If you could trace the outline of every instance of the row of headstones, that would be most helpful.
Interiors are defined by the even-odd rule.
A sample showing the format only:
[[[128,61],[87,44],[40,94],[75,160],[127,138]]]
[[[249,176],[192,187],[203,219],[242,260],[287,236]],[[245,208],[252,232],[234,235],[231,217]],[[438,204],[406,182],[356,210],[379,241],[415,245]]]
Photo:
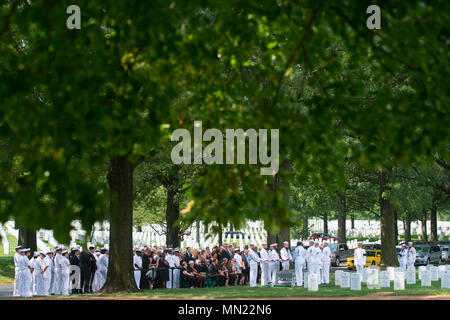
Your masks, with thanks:
[[[416,268],[409,268],[406,272],[400,268],[388,267],[386,271],[382,271],[380,272],[378,268],[364,268],[362,275],[355,273],[351,273],[340,270],[336,271],[335,276],[335,285],[344,288],[349,288],[352,290],[361,290],[361,282],[366,282],[369,289],[390,288],[392,279],[394,282],[394,290],[405,290],[405,279],[407,284],[416,284]],[[450,265],[436,267],[431,265],[426,267],[419,267],[419,280],[421,280],[421,286],[431,286],[431,281],[437,281],[441,278],[441,288],[450,288]]]

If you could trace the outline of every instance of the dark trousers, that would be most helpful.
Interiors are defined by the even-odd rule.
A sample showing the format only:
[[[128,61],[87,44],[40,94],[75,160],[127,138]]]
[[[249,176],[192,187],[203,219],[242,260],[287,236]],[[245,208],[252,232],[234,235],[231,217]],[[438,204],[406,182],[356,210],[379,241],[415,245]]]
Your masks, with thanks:
[[[84,294],[85,293],[88,293],[92,292],[92,285],[95,273],[95,271],[93,272],[92,270],[88,269],[83,269],[82,268],[81,273],[82,280],[81,280]]]

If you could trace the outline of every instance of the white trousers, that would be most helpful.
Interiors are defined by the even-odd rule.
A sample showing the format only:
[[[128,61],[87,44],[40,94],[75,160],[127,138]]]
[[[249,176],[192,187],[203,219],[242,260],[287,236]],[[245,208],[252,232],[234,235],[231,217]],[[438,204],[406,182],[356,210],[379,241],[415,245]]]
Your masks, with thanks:
[[[261,285],[264,286],[271,282],[270,275],[270,267],[268,262],[262,262],[260,263],[261,269]]]
[[[282,261],[282,270],[289,270],[289,261]]]
[[[401,268],[405,271],[406,271],[406,267],[407,263],[406,261],[400,260],[400,268]]]
[[[300,261],[295,261],[295,266],[296,284],[298,286],[303,286],[303,271],[304,263],[303,263]]]
[[[173,288],[179,288],[180,286],[180,269],[174,269],[174,273],[173,278],[174,276],[173,284]]]
[[[258,269],[258,264],[255,262],[251,262],[250,265],[250,287],[256,287],[257,283]]]
[[[35,272],[35,285],[36,295],[41,296],[42,296],[46,295],[45,288],[45,284],[44,280],[45,280],[42,274],[40,269],[35,269],[34,274]]]
[[[271,270],[271,276],[272,284],[275,284],[277,281],[277,277],[278,279],[277,273],[278,273],[280,269],[280,265],[278,261],[273,261],[275,262],[270,262]]]
[[[54,279],[54,293],[57,294],[62,294],[61,285],[61,269],[57,268],[55,268]]]
[[[44,285],[45,295],[49,295],[51,294],[50,290],[51,288],[51,284],[52,276],[50,272],[51,271],[46,271],[46,273],[44,277]]]
[[[135,270],[134,273],[134,275],[137,287],[140,289],[140,282],[141,274],[141,270]]]
[[[311,274],[317,274],[318,278],[320,275],[320,267],[318,263],[310,263],[308,266],[308,273]]]
[[[170,280],[166,281],[166,288],[170,289],[171,287],[172,289],[172,282],[174,286],[173,286],[175,289],[175,269],[173,269],[169,268],[169,279]]]
[[[60,291],[62,295],[69,295],[69,286],[70,278],[70,274],[67,270],[67,272],[62,272],[60,278]]]
[[[329,283],[329,277],[330,267],[330,263],[323,263],[322,268],[322,283],[327,284]]]
[[[19,268],[17,267],[15,267],[15,275],[14,282],[13,295],[14,297],[19,296],[18,293],[17,288],[19,276]]]

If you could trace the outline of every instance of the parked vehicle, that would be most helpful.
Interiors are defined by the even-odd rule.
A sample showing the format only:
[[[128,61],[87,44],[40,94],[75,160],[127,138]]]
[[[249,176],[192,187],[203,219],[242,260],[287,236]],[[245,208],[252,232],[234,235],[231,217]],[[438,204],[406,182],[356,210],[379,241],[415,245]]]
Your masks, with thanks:
[[[348,258],[352,256],[354,252],[354,250],[348,248],[347,244],[343,243],[340,243],[336,244],[329,244],[329,245],[331,252],[331,264],[334,266],[339,266],[341,262],[346,262]]]
[[[311,237],[314,240],[319,240],[320,237],[323,240],[330,240],[337,241],[337,238],[325,233],[313,233]]]
[[[381,258],[381,251],[379,250],[371,250],[367,249],[366,252],[366,263],[364,267],[377,266],[380,264]],[[351,257],[347,259],[347,267],[350,271],[351,270],[355,267],[354,262],[354,256],[351,256]]]
[[[366,250],[381,250],[381,244],[362,244],[362,248]]]
[[[438,245],[426,244],[420,244],[415,246],[414,246],[416,250],[416,258],[415,265],[417,265],[440,264],[442,260],[441,251],[439,246]]]

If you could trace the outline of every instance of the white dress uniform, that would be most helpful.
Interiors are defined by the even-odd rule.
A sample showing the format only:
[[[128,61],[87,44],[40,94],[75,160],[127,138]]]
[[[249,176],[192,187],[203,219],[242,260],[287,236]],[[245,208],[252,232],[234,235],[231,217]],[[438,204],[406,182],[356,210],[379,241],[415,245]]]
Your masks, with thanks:
[[[172,257],[173,262],[176,269],[174,269],[173,274],[174,279],[173,280],[173,288],[179,288],[180,286],[180,268],[179,270],[180,264],[180,259],[178,256],[174,255]]]
[[[277,275],[280,270],[280,264],[278,260],[280,259],[278,252],[274,249],[273,248],[270,252],[270,260],[275,260],[270,262],[271,270],[271,276],[272,284],[275,284],[277,281]]]
[[[407,262],[407,268],[413,268],[415,267],[416,255],[416,251],[414,247],[408,247]]]
[[[261,258],[260,262],[261,270],[261,286],[265,286],[272,281],[270,279],[269,260],[269,254],[266,249],[262,248],[260,252],[260,256]]]
[[[55,294],[55,265],[54,258],[47,256],[49,259],[50,265],[49,270],[50,268],[50,283],[49,294]]]
[[[45,270],[43,275],[44,281],[44,291],[46,296],[50,295],[51,284],[52,276],[52,261],[50,257],[46,256],[42,261],[41,266],[41,270]]]
[[[46,294],[45,289],[45,285],[44,276],[42,273],[45,267],[45,263],[44,260],[46,259],[42,259],[40,256],[36,259],[35,263],[36,267],[34,272],[35,274],[35,278],[36,282],[35,287],[36,291],[36,295],[41,296],[47,295]]]
[[[141,270],[135,266],[142,267],[142,258],[139,256],[135,254],[133,257],[133,263],[134,275],[137,287],[140,289],[140,286]]]
[[[40,256],[34,256],[34,257],[30,259],[30,265],[34,270],[34,271],[32,275],[32,295],[36,295],[36,284],[40,279],[39,280],[40,270],[40,262],[38,261],[39,257]]]
[[[289,270],[290,261],[292,260],[292,256],[290,251],[289,248],[287,248],[283,247],[280,251],[281,257],[281,259],[286,260],[288,261],[282,261],[282,270]]]
[[[96,265],[97,269],[95,273],[93,282],[92,287],[92,291],[95,292],[99,291],[103,286],[105,282],[106,278],[103,277],[105,273],[103,269],[105,268],[104,261],[105,254],[101,254],[99,258],[96,261]]]
[[[356,268],[357,274],[358,272],[361,276],[362,278],[362,273],[366,262],[366,258],[365,256],[366,252],[364,249],[357,247],[354,251],[354,263]]]
[[[61,274],[60,279],[61,283],[60,284],[60,290],[62,295],[69,295],[70,274],[70,262],[68,258],[64,256],[61,256],[60,258]]]
[[[400,267],[401,268],[405,271],[406,271],[406,268],[408,256],[408,252],[406,248],[400,251],[399,259]]]
[[[242,263],[242,256],[239,254],[235,253],[234,258],[236,262],[235,265],[236,269],[238,272],[242,272],[241,261]]]
[[[250,261],[249,266],[250,264],[250,287],[256,287],[257,283],[258,271],[258,264],[260,261],[260,259],[258,255],[250,248],[248,250],[248,257]]]
[[[320,269],[321,251],[319,247],[311,246],[308,249],[308,272],[310,273],[317,274],[317,276],[320,277]],[[319,282],[320,282],[320,278],[319,277]]]
[[[61,287],[61,254],[56,254],[54,260],[54,284],[54,293],[57,294],[62,294]]]
[[[173,255],[167,253],[166,258],[165,258],[169,265],[168,274],[169,272],[169,279],[170,280],[166,281],[166,288],[170,289],[171,288],[172,288],[173,275],[174,269],[171,268],[175,268],[175,264],[173,259]]]
[[[30,261],[27,256],[21,256],[20,260],[19,261],[19,275],[17,291],[18,289],[18,295],[22,297],[32,297],[32,275],[31,271],[28,267],[30,266]]]
[[[294,252],[294,263],[295,267],[296,283],[297,286],[303,286],[303,270],[305,265],[306,259],[306,251],[304,247],[302,246],[297,246]]]
[[[19,296],[17,288],[19,275],[19,262],[22,256],[20,253],[16,252],[14,255],[15,276],[14,280],[13,297]]]
[[[322,255],[322,283],[328,284],[329,282],[329,276],[331,260],[331,251],[329,247],[330,246],[327,246],[323,248]]]

